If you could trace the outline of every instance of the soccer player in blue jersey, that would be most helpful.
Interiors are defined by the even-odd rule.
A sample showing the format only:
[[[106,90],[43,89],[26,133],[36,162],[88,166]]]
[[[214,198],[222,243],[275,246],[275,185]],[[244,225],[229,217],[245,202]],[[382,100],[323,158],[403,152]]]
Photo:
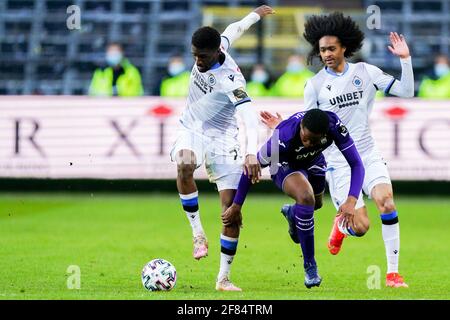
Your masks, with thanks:
[[[270,166],[271,177],[276,186],[297,202],[292,207],[292,215],[289,220],[291,237],[298,238],[304,258],[305,280],[304,284],[308,288],[319,286],[322,280],[318,273],[314,252],[314,210],[321,206],[321,195],[325,187],[325,178],[326,164],[322,151],[334,143],[347,161],[351,169],[351,180],[346,201],[340,205],[339,211],[344,218],[344,222],[350,229],[354,225],[352,220],[357,199],[361,191],[364,177],[364,167],[351,137],[339,118],[334,113],[315,109],[307,112],[299,112],[279,124],[270,139],[262,146],[257,155],[258,161],[262,167]],[[222,219],[225,226],[240,223],[241,209],[252,182],[251,177],[242,174],[233,204],[225,212]],[[314,195],[319,195],[316,199]]]
[[[305,24],[304,38],[313,46],[308,60],[318,57],[325,66],[315,76],[308,80],[304,92],[305,110],[316,109],[335,112],[349,130],[364,164],[366,173],[362,191],[373,199],[380,214],[382,225],[382,235],[385,245],[387,262],[386,287],[408,287],[398,271],[400,244],[399,222],[397,210],[394,202],[392,186],[387,166],[380,153],[370,132],[369,119],[377,90],[401,97],[414,97],[414,79],[410,53],[404,36],[391,31],[389,51],[400,58],[401,70],[401,81],[372,65],[363,62],[352,64],[346,60],[361,48],[364,38],[364,34],[350,17],[344,17],[342,13],[310,17]],[[350,178],[350,169],[336,146],[331,146],[324,153],[328,166],[326,176],[332,201],[337,209],[345,200]],[[341,216],[337,214],[328,244],[330,254],[336,254],[340,251],[343,240],[348,236],[363,236],[369,228],[369,220],[362,193],[357,196],[356,214],[353,220],[360,232],[354,233],[343,225]],[[274,128],[282,118],[272,116],[269,112],[262,112],[263,122]],[[286,217],[290,206],[284,206],[282,210]]]

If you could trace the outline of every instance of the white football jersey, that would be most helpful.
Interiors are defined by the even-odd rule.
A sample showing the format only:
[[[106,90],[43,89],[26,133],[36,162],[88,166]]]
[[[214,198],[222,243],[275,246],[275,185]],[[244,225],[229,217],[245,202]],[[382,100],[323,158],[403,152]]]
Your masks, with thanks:
[[[237,138],[238,132],[237,121],[235,115],[237,106],[250,100],[245,90],[246,82],[238,66],[226,50],[229,47],[227,38],[222,37],[222,42],[221,49],[225,56],[224,63],[203,73],[200,73],[195,63],[192,69],[189,87],[189,94],[187,100],[187,107],[181,116],[180,121],[184,127],[210,137],[225,138]]]
[[[369,123],[369,116],[371,112],[377,90],[382,90],[387,94],[396,79],[392,76],[387,74],[377,67],[363,62],[354,64],[352,63],[347,63],[342,74],[337,74],[328,68],[324,68],[320,71],[306,83],[304,100],[306,109],[318,108],[325,111],[331,111],[337,114],[347,128],[354,141],[358,151],[362,157],[367,154],[376,146],[370,130]],[[336,167],[348,165],[346,160],[334,144],[323,152],[326,158],[329,167]]]

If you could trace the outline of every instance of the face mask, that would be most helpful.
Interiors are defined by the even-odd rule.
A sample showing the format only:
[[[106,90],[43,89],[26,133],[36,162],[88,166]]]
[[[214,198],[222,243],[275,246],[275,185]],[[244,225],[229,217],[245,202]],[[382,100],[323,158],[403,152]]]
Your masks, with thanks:
[[[118,52],[114,52],[110,53],[107,53],[106,58],[106,62],[107,60],[108,65],[113,66],[117,66],[121,61],[123,57],[122,53]]]
[[[256,71],[252,74],[251,79],[253,82],[264,83],[268,80],[268,74],[266,72],[262,71]]]
[[[437,77],[440,77],[438,78],[445,76],[449,71],[450,73],[450,67],[448,65],[444,64],[440,63],[442,64],[436,64],[434,67],[434,71]]]
[[[304,65],[302,63],[298,62],[291,62],[287,65],[286,70],[288,72],[293,72],[293,73],[302,71],[304,69]]]
[[[168,72],[170,76],[175,76],[181,73],[185,70],[185,66],[183,63],[179,63],[175,62],[176,63],[171,63],[168,68]]]

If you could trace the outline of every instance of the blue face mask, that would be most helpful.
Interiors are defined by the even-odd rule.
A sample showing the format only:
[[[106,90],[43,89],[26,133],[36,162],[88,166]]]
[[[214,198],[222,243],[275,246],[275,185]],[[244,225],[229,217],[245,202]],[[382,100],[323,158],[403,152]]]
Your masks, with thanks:
[[[450,72],[450,67],[446,64],[439,63],[434,66],[434,71],[437,77],[440,78],[444,76],[449,72]]]
[[[304,65],[302,63],[298,62],[292,62],[287,65],[286,70],[287,72],[291,72],[294,73],[302,71],[304,69]]]
[[[122,60],[123,56],[122,53],[118,52],[112,52],[106,54],[106,61],[108,64],[108,65],[113,67],[119,65]]]
[[[251,79],[251,81],[261,83],[265,83],[268,79],[268,74],[266,72],[262,71],[256,71],[252,74]]]
[[[173,77],[181,73],[185,70],[185,66],[183,63],[179,63],[175,62],[169,65],[168,70],[169,75]]]

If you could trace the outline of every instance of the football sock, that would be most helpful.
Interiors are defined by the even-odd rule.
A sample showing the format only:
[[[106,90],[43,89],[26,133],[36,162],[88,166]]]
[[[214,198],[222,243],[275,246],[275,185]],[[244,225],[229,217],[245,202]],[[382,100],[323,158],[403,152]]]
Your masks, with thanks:
[[[387,273],[398,272],[398,271],[400,244],[398,215],[397,210],[390,213],[381,214],[382,226],[382,234],[385,245],[387,260]]]
[[[234,257],[236,253],[238,242],[238,238],[234,238],[228,237],[222,234],[221,233],[220,240],[221,245],[220,264],[220,268],[218,276],[218,281],[224,277],[230,274],[231,265],[233,261]]]
[[[358,236],[352,228],[350,227],[345,228],[343,225],[343,223],[338,223],[338,227],[339,231],[340,231],[344,234],[348,236]]]
[[[303,254],[304,266],[313,264],[317,264],[316,263],[314,256],[314,206],[310,206],[298,204],[295,204],[293,207],[295,220],[296,224],[297,233],[300,243]]]
[[[191,225],[193,233],[193,237],[199,234],[204,233],[200,218],[199,208],[198,203],[198,191],[188,194],[179,194],[183,208]]]

